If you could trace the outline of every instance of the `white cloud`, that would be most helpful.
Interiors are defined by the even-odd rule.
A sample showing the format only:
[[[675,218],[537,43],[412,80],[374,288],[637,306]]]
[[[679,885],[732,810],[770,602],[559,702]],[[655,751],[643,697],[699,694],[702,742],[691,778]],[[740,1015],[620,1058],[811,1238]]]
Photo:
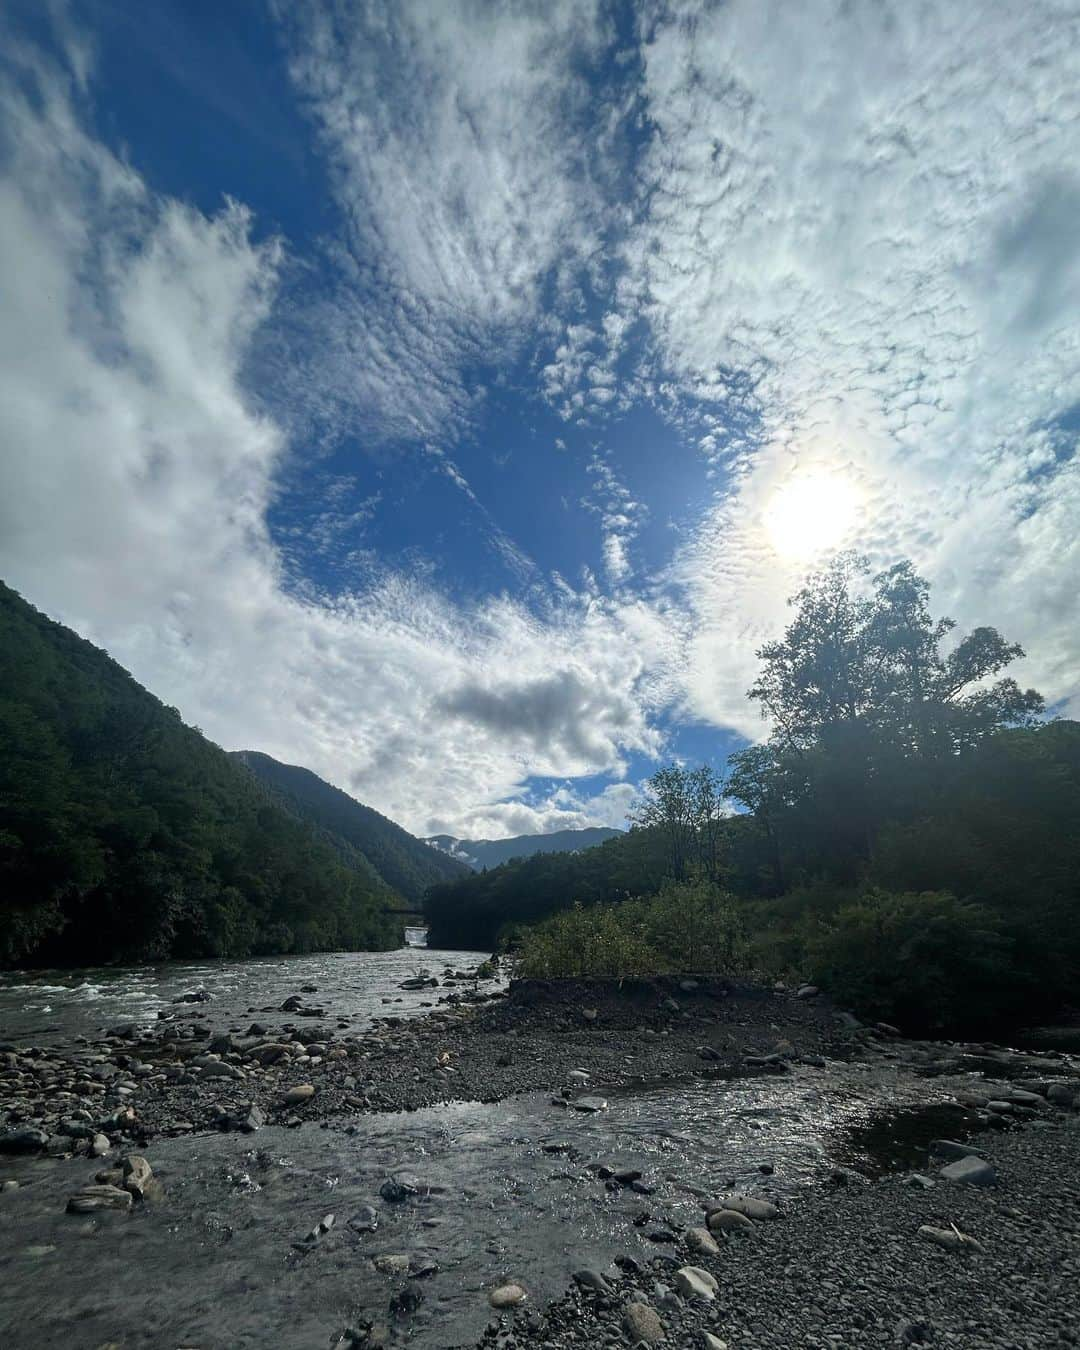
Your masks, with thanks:
[[[580,793],[571,786],[557,788],[538,800],[513,800],[475,806],[464,817],[465,834],[458,836],[473,839],[495,839],[524,834],[541,834],[593,826],[627,829],[629,815],[641,800],[640,788],[628,782],[610,783],[596,794]]]
[[[331,251],[339,282],[332,296],[296,315],[302,331],[289,349],[290,397],[313,400],[324,416],[353,418],[382,436],[407,439],[458,434],[472,419],[481,395],[469,385],[465,370],[482,362],[505,366],[534,337],[547,303],[574,305],[581,275],[600,246],[602,156],[588,71],[611,37],[596,0],[501,6],[409,0],[387,7],[361,5],[277,6],[289,42],[291,71],[317,125],[347,227]]]
[[[630,600],[617,604],[561,586],[540,617],[505,596],[456,607],[422,579],[382,572],[359,591],[331,600],[288,585],[264,520],[287,445],[281,428],[253,411],[240,377],[255,334],[266,318],[283,262],[278,244],[253,244],[245,210],[228,203],[214,219],[149,192],[137,175],[79,128],[64,75],[39,61],[22,72],[36,82],[40,105],[10,80],[3,84],[5,140],[0,195],[0,287],[5,299],[0,335],[0,572],[41,607],[104,646],[150,688],[227,747],[253,746],[326,775],[417,831],[465,825],[472,805],[513,796],[530,774],[563,777],[619,768],[626,751],[656,749],[648,712],[668,695],[661,673],[670,654],[665,624],[653,609]],[[339,528],[363,525],[361,507],[339,519],[342,492],[331,485],[315,541],[330,545]],[[563,807],[535,808],[532,820],[564,819]]]
[[[936,585],[935,600],[965,623],[995,622],[1030,650],[1023,676],[1040,684],[1051,698],[1077,698],[1075,634],[1080,626],[1080,482],[1076,421],[1052,434],[1055,421],[1080,404],[1080,234],[1075,230],[1080,180],[1080,12],[1075,5],[850,5],[824,0],[800,5],[736,0],[709,10],[683,3],[658,6],[642,24],[645,109],[655,131],[642,172],[648,211],[626,244],[626,291],[649,319],[658,355],[657,384],[684,411],[700,409],[705,450],[734,476],[679,565],[692,588],[699,622],[690,663],[689,703],[719,723],[757,730],[744,700],[757,640],[783,620],[782,602],[805,564],[776,557],[763,522],[771,502],[795,469],[842,475],[863,501],[851,541],[884,561],[910,554]]]

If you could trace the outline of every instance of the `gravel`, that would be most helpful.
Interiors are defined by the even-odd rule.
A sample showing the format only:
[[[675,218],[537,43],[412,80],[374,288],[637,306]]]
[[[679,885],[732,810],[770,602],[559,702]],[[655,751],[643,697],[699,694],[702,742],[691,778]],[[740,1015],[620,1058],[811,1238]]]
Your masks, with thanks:
[[[986,1150],[999,1176],[994,1189],[942,1183],[929,1190],[912,1187],[898,1174],[867,1185],[813,1190],[795,1198],[780,1221],[757,1224],[751,1241],[723,1240],[719,1256],[697,1247],[693,1260],[718,1281],[713,1300],[668,1298],[662,1314],[666,1336],[657,1344],[679,1348],[706,1345],[705,1332],[735,1350],[783,1350],[926,1345],[971,1350],[1046,1350],[1080,1344],[1080,1133],[1076,1117],[1044,1122],[994,1139]],[[634,1298],[654,1304],[656,1282],[673,1278],[669,1261],[663,1258],[620,1277],[619,1288],[608,1298],[575,1287],[521,1335],[512,1323],[491,1331],[479,1345],[565,1347],[632,1346],[625,1329],[626,1305]],[[924,1226],[976,1239],[947,1250],[919,1236]]]

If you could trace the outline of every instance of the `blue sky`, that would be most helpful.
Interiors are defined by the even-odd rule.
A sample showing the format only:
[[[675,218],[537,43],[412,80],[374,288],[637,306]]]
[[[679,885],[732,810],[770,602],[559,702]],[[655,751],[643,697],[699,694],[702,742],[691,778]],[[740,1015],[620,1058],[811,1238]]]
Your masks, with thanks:
[[[91,638],[217,741],[303,763],[415,830],[478,837],[623,821],[642,778],[667,757],[715,762],[766,730],[745,698],[759,645],[784,623],[785,598],[832,549],[855,546],[883,564],[911,555],[962,627],[991,621],[1029,652],[1019,677],[1076,711],[1080,399],[1080,7],[1070,3],[959,5],[566,0],[551,3],[160,0],[135,12],[123,0],[14,1],[0,25],[0,573],[32,601]]]

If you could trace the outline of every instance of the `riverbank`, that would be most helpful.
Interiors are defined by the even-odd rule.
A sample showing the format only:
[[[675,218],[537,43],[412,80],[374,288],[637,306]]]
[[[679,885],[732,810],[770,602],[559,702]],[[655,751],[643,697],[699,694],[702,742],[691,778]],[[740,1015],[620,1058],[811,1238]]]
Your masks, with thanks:
[[[278,1345],[391,1345],[630,1346],[663,1328],[664,1346],[706,1346],[705,1331],[740,1347],[912,1344],[1013,1347],[1075,1344],[1068,1308],[1049,1286],[1077,1275],[1077,1095],[1080,1069],[1068,1056],[904,1040],[893,1028],[867,1026],[804,993],[703,979],[503,985],[483,970],[446,968],[400,997],[433,1004],[420,1018],[400,1017],[391,1001],[376,1022],[355,1027],[348,1003],[308,984],[275,1004],[221,1013],[196,992],[149,1023],[124,1025],[75,1045],[0,1049],[0,1178],[20,1183],[0,1198],[0,1257],[8,1301],[58,1296],[49,1263],[60,1262],[74,1302],[37,1328],[1,1319],[6,1345],[43,1347],[79,1316],[91,1319],[64,1342],[76,1346],[166,1344],[132,1333],[129,1300],[142,1286],[115,1266],[124,1251],[172,1270],[164,1324],[201,1350],[264,1344],[271,1325]],[[963,1137],[989,1127],[1016,1133],[978,1135],[977,1146],[998,1165],[997,1185],[984,1191],[942,1179],[925,1149],[933,1132]],[[65,1198],[92,1183],[124,1189],[123,1159],[147,1156],[156,1180],[127,1212],[64,1216]],[[238,1304],[225,1324],[208,1323],[197,1307],[225,1257],[237,1262]],[[781,1220],[717,1220],[710,1240],[706,1208],[734,1189],[778,1204]],[[268,1260],[298,1322],[284,1331],[257,1285]],[[918,1235],[919,1226],[956,1227],[987,1248],[946,1251]],[[488,1307],[501,1276],[529,1294],[518,1310]],[[720,1283],[712,1300],[678,1292],[709,1275]],[[438,1159],[439,1184],[423,1179],[424,1160]],[[370,1230],[354,1221],[369,1210],[380,1217]],[[95,1241],[69,1251],[76,1232]],[[110,1291],[97,1299],[95,1269]],[[331,1208],[339,1225],[318,1230]],[[306,1282],[318,1268],[321,1297]],[[914,1168],[932,1185],[906,1181]]]

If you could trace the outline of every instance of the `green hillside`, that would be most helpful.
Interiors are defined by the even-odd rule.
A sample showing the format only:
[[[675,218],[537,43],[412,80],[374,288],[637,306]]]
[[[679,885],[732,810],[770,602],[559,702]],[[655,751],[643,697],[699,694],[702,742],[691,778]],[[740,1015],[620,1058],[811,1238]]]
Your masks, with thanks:
[[[246,770],[138,684],[110,656],[43,615],[0,582],[0,964],[84,964],[102,961],[392,947],[400,940],[400,927],[383,911],[396,897],[375,875],[345,866],[339,854],[309,825],[280,808]]]
[[[357,854],[406,900],[418,903],[429,886],[468,874],[466,865],[433,848],[375,810],[360,803],[305,768],[284,764],[259,751],[240,751],[233,756],[279,797],[282,805],[327,833],[328,840],[354,858]]]

